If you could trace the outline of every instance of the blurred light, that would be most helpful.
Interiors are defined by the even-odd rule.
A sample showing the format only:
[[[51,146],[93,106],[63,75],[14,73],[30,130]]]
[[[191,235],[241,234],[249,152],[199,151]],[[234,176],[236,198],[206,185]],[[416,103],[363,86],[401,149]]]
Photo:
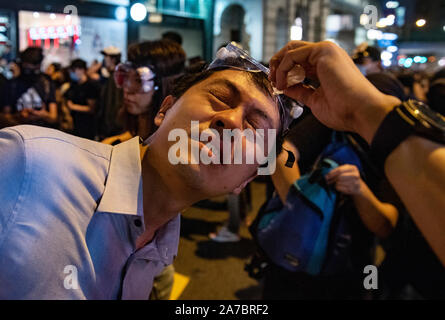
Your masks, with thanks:
[[[428,59],[427,57],[422,56],[420,62],[422,64],[423,64],[427,63]]]
[[[415,56],[413,59],[414,62],[416,63],[420,63],[421,59],[421,57],[419,56]]]
[[[143,4],[139,3],[134,3],[136,4],[133,4],[130,10],[130,14],[132,19],[135,21],[140,21],[144,20],[147,14],[147,12],[146,8]]]
[[[445,57],[443,58],[442,58],[438,61],[438,65],[442,67],[445,66]]]
[[[150,13],[148,19],[149,22],[152,23],[162,23],[163,19],[163,18],[162,14],[156,13]]]
[[[386,7],[389,9],[394,9],[398,7],[399,6],[399,2],[397,1],[389,1],[386,3]]]
[[[384,60],[391,60],[393,56],[393,54],[392,53],[387,51],[383,51],[381,54],[381,59]]]
[[[390,40],[391,41],[396,40],[398,39],[398,35],[394,33],[383,33],[382,35],[382,39],[386,40]]]
[[[402,64],[403,66],[406,60],[405,58],[401,58],[398,60],[398,64],[402,66]]]
[[[387,22],[385,18],[381,18],[376,24],[377,27],[380,28],[385,28],[387,26]]]
[[[384,66],[387,67],[391,66],[392,63],[391,60],[384,60],[383,63]]]
[[[394,11],[396,11],[397,21],[397,26],[401,27],[402,26],[405,24],[405,15],[406,11],[405,7],[399,7]]]
[[[360,17],[360,23],[361,25],[365,25],[368,24],[369,20],[369,18],[367,14],[362,14]]]
[[[302,40],[302,27],[298,26],[291,26],[290,36],[290,40]]]
[[[290,36],[290,40],[302,40],[303,36],[302,18],[298,17],[295,19],[295,23],[292,27],[291,25]]]
[[[391,47],[390,45],[387,49],[387,51],[391,52],[392,53],[396,52],[398,51],[398,47],[393,45]]]
[[[405,61],[403,66],[406,68],[410,68],[412,66],[413,60],[412,58],[407,58]]]
[[[416,22],[416,26],[418,27],[422,27],[426,24],[426,20],[424,19],[418,19]]]
[[[56,20],[56,15],[53,13],[50,14],[50,19],[54,20],[55,18]]]
[[[39,12],[33,12],[33,17],[35,18],[39,18]]]
[[[445,32],[445,24],[443,27],[443,31]]]
[[[66,15],[65,18],[65,20],[70,21],[72,17],[70,16],[72,15]]]
[[[367,31],[367,35],[368,39],[373,40],[378,40],[382,39],[382,32],[380,30],[370,29]]]
[[[117,20],[122,21],[126,20],[127,16],[127,9],[124,7],[120,6],[116,8],[115,12],[115,16]]]

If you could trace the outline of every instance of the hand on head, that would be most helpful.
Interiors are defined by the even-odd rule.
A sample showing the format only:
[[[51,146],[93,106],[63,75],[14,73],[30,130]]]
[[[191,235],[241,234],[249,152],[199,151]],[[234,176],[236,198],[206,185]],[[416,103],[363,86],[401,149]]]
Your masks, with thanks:
[[[380,123],[388,111],[388,105],[392,107],[398,104],[398,99],[385,95],[377,90],[360,72],[346,52],[335,44],[328,41],[313,43],[301,41],[291,41],[269,60],[271,72],[269,78],[279,90],[283,90],[286,95],[307,105],[321,122],[334,129],[344,131],[353,131],[359,133],[367,140],[371,139],[376,128],[374,123]],[[321,86],[316,89],[300,84],[287,88],[287,75],[296,65],[300,65],[305,69],[306,75],[309,79],[317,79]],[[373,126],[363,125],[363,118]]]

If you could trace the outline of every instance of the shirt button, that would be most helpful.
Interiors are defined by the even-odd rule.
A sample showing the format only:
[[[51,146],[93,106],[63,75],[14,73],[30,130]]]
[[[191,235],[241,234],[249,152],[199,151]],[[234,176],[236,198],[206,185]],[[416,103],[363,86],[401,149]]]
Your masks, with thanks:
[[[135,218],[134,223],[136,227],[141,227],[142,225],[142,223],[140,219],[136,219]]]

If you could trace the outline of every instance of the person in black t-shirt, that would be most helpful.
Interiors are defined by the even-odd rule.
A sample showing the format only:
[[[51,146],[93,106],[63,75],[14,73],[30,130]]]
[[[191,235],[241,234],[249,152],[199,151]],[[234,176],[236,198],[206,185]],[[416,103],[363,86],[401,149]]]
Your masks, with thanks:
[[[57,122],[57,108],[53,83],[49,77],[41,72],[41,63],[44,57],[41,48],[31,47],[23,51],[20,55],[20,76],[9,81],[3,86],[2,95],[2,105],[1,109],[2,117],[7,119],[8,125],[25,124],[30,124],[54,127]]]
[[[71,85],[69,90],[64,94],[67,101],[67,106],[71,111],[74,127],[73,133],[78,136],[89,139],[94,139],[96,134],[96,129],[95,114],[97,101],[100,93],[100,89],[97,83],[91,80],[87,77],[87,65],[85,61],[80,59],[76,59],[72,61],[70,68]]]

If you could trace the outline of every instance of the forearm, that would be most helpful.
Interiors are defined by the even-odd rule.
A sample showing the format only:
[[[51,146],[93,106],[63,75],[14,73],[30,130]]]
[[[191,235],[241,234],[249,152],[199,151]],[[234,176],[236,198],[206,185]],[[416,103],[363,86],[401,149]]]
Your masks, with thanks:
[[[384,203],[377,199],[376,197],[365,183],[361,180],[360,192],[352,197],[360,217],[363,223],[368,229],[379,237],[384,238],[388,236],[393,230],[396,224],[398,216],[398,210],[392,205],[388,203]]]
[[[89,113],[92,111],[90,106],[86,105],[83,105],[75,104],[71,102],[68,103],[70,109],[74,111],[80,112]]]
[[[56,103],[50,103],[49,106],[49,111],[43,116],[43,120],[48,123],[53,124],[57,122],[58,118],[57,110],[57,106]]]
[[[385,173],[415,222],[441,261],[445,266],[445,248],[444,244],[445,215],[445,147],[441,145],[420,137],[413,136],[402,142],[388,157],[385,164]],[[377,129],[387,113],[397,104],[397,99],[387,99],[380,104],[375,105],[375,109],[371,109],[369,113],[357,114],[356,131],[370,143]],[[370,116],[371,112],[375,115]]]
[[[408,210],[413,219],[441,261],[445,266],[445,247],[444,243],[445,225],[445,147],[420,137],[410,137],[391,153],[385,164],[385,171],[390,181]]]

